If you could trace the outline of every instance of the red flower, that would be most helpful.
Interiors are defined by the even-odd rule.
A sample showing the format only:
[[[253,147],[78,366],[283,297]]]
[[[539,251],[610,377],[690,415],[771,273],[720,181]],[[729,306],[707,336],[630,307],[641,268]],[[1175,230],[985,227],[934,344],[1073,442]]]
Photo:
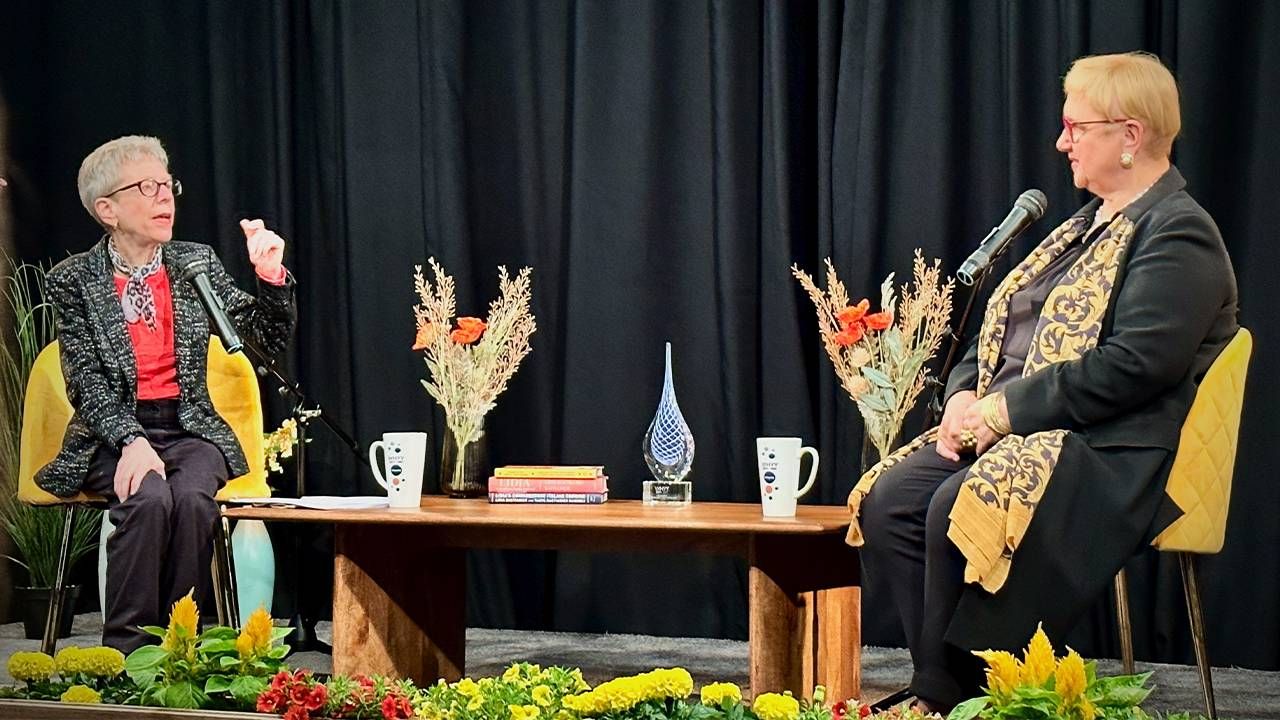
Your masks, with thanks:
[[[883,311],[878,313],[867,315],[863,320],[869,330],[883,330],[889,327],[893,321],[893,314],[889,311]]]
[[[281,690],[273,688],[262,692],[259,696],[257,701],[256,708],[257,712],[274,714],[283,709],[284,704],[284,697]]]
[[[451,340],[459,344],[469,344],[478,340],[487,327],[486,323],[481,319],[473,317],[460,317],[457,322],[458,326],[450,335]]]
[[[310,714],[303,706],[292,706],[284,715],[282,720],[310,720]]]
[[[872,716],[872,709],[869,705],[865,705],[860,703],[859,706],[859,718],[866,718]]]
[[[413,709],[410,701],[408,697],[402,697],[399,698],[400,709],[404,718],[411,718],[413,715]]]
[[[304,706],[307,704],[310,694],[309,688],[304,684],[299,683],[290,688],[288,694],[288,700],[291,705]]]
[[[847,702],[842,700],[834,704],[831,709],[834,720],[842,720],[848,711]]]
[[[383,700],[380,707],[381,713],[385,720],[396,720],[399,716],[399,706],[394,695],[388,694]]]
[[[288,670],[281,670],[272,679],[270,684],[271,690],[282,691],[285,689],[286,683],[290,682],[292,677]]]
[[[865,332],[864,325],[860,322],[856,322],[848,326],[834,337],[836,344],[842,347],[847,347],[856,343],[862,338]]]
[[[837,319],[843,328],[847,329],[852,325],[860,321],[867,313],[869,309],[869,302],[866,298],[853,306],[846,307],[837,313]]]
[[[327,689],[325,685],[317,683],[311,690],[306,701],[305,706],[308,711],[317,711],[324,707],[327,701]]]

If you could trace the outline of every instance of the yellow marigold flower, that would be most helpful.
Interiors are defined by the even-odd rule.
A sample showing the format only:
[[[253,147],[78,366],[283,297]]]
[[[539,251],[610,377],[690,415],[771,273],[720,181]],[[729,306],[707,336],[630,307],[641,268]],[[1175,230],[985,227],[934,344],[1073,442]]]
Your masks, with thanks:
[[[55,663],[53,658],[46,654],[39,652],[16,652],[11,655],[7,665],[8,673],[15,679],[24,682],[40,682],[47,681],[53,674],[55,670]]]
[[[540,711],[536,705],[508,705],[508,710],[512,720],[533,720],[538,717]]]
[[[80,650],[77,655],[76,664],[80,673],[92,677],[108,679],[113,678],[123,672],[125,659],[123,653],[113,648],[105,647],[93,647]]]
[[[236,649],[242,659],[247,659],[256,654],[264,654],[270,650],[273,630],[272,618],[265,608],[260,607],[249,616],[236,642]]]
[[[1061,699],[1063,708],[1068,707],[1083,695],[1087,681],[1083,658],[1073,650],[1069,649],[1067,655],[1059,663],[1055,672],[1055,690]]]
[[[76,646],[69,646],[58,651],[54,658],[56,671],[60,676],[67,677],[81,672],[81,656],[82,652],[80,648]]]
[[[84,685],[73,685],[64,692],[60,697],[61,702],[68,703],[96,704],[101,702],[101,697],[99,693],[93,689]]]
[[[797,720],[800,711],[799,702],[793,697],[789,695],[782,695],[775,693],[765,693],[756,697],[751,708],[761,720]]]
[[[986,672],[987,685],[989,690],[998,695],[1009,695],[1020,682],[1020,665],[1015,656],[1008,652],[1002,651],[984,650],[973,653],[986,661],[989,667]]]
[[[1042,627],[1038,627],[1029,644],[1024,654],[1024,660],[1021,667],[1021,680],[1023,684],[1031,685],[1037,687],[1041,686],[1054,674],[1056,663],[1052,646]]]
[[[166,634],[161,645],[167,650],[173,650],[178,647],[179,639],[179,630],[184,630],[186,639],[195,638],[197,631],[199,614],[197,606],[193,598],[193,590],[173,604]]]
[[[740,688],[732,683],[723,682],[709,684],[702,687],[700,693],[701,704],[716,707],[720,706],[725,699],[735,703],[741,702],[742,697]]]
[[[458,681],[453,688],[462,695],[469,698],[474,697],[479,694],[480,687],[471,679],[468,677]]]
[[[531,697],[536,704],[543,707],[549,706],[553,701],[553,695],[551,689],[545,685],[537,685],[531,692]]]

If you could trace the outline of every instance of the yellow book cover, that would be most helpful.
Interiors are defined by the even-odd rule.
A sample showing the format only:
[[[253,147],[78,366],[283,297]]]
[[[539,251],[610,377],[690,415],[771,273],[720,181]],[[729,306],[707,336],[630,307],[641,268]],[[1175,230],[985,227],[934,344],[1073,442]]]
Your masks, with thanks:
[[[567,465],[508,465],[495,468],[493,477],[500,478],[577,478],[588,479],[595,478],[603,474],[603,466]]]

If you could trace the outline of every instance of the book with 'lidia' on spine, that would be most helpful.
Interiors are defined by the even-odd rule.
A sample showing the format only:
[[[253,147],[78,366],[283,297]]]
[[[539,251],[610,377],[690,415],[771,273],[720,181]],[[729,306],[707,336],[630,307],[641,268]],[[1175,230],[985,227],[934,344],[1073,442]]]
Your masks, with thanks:
[[[488,492],[542,492],[565,493],[596,493],[607,492],[607,476],[601,476],[581,479],[571,478],[490,477],[488,483]]]
[[[533,492],[490,492],[488,497],[491,504],[601,504],[607,502],[608,492],[588,493]]]
[[[569,465],[508,465],[494,468],[494,477],[505,478],[541,478],[588,479],[603,476],[603,466]]]

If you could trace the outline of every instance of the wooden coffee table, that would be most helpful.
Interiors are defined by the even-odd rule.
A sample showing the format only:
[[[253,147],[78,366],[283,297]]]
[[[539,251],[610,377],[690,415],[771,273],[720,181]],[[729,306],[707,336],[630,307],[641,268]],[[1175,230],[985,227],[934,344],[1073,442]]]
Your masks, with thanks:
[[[850,517],[844,506],[800,506],[794,519],[763,519],[758,503],[695,503],[683,508],[646,507],[639,501],[613,500],[601,505],[490,505],[485,499],[457,500],[428,495],[420,508],[332,511],[269,507],[229,507],[224,514],[233,519],[326,523],[336,527],[333,602],[333,666],[335,674],[376,673],[409,678],[420,684],[459,679],[464,675],[466,548],[565,550],[585,552],[670,552],[733,555],[749,562],[749,676],[751,693],[790,690],[798,696],[809,696],[815,684],[825,685],[831,698],[858,697],[860,680],[860,593],[857,552],[842,542]]]

